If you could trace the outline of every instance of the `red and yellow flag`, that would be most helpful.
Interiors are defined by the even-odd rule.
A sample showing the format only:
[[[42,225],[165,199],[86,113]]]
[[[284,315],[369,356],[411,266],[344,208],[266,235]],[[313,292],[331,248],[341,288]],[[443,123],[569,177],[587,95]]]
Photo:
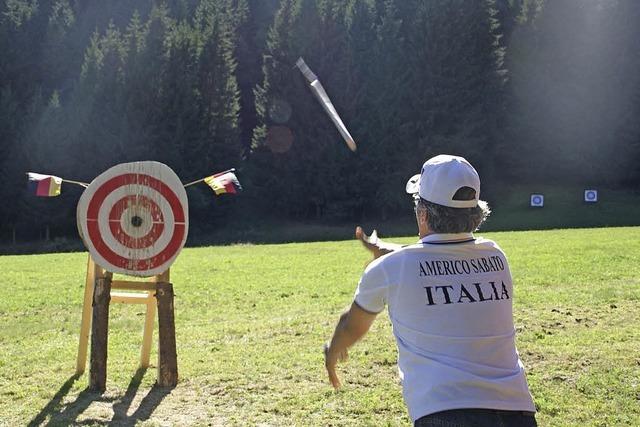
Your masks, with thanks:
[[[62,178],[55,176],[28,172],[28,187],[31,192],[37,196],[46,197],[52,197],[60,195],[61,192]]]
[[[204,182],[210,186],[214,191],[218,195],[226,193],[232,194],[236,194],[243,190],[236,176],[233,172],[227,172],[218,175],[214,175],[204,178]]]

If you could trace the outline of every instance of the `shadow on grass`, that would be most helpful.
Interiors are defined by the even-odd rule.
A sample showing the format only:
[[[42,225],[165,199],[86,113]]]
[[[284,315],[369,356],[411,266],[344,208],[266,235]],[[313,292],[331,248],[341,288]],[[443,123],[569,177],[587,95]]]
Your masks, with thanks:
[[[141,382],[147,368],[140,368],[132,379],[123,397],[117,402],[113,406],[114,415],[112,421],[106,424],[116,426],[133,426],[139,421],[147,420],[162,401],[173,389],[166,387],[161,387],[155,384],[144,397],[133,414],[126,415],[136,395]]]
[[[147,368],[140,368],[131,380],[125,393],[120,400],[110,397],[105,397],[99,392],[88,389],[83,390],[74,401],[67,404],[61,404],[64,398],[81,375],[76,374],[72,376],[65,382],[47,405],[29,422],[28,426],[31,427],[43,425],[48,418],[47,426],[73,425],[98,425],[121,426],[135,426],[137,422],[149,419],[152,414],[166,396],[171,393],[172,388],[162,387],[155,384],[142,399],[136,410],[130,416],[127,413],[137,393]],[[94,402],[114,402],[112,406],[114,414],[112,420],[96,419],[87,419],[79,422],[75,420]]]
[[[46,425],[62,425],[71,423],[81,413],[94,401],[99,400],[108,400],[102,398],[101,393],[86,389],[79,394],[74,402],[67,405],[62,405],[63,399],[69,392],[73,385],[81,376],[81,374],[74,374],[65,382],[47,405],[29,422],[28,427],[41,426],[50,415],[50,419]]]

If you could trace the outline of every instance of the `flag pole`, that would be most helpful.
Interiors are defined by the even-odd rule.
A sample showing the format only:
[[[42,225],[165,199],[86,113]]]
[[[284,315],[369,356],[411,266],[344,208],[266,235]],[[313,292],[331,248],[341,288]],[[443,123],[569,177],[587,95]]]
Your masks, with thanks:
[[[219,176],[230,172],[235,172],[235,168],[231,168],[231,169],[226,170],[197,180],[188,183],[183,185],[185,188],[201,182],[205,180],[206,178]]]
[[[69,183],[78,185],[83,187],[86,188],[90,185],[87,183],[72,180],[64,179],[63,177],[62,182],[67,182]]]

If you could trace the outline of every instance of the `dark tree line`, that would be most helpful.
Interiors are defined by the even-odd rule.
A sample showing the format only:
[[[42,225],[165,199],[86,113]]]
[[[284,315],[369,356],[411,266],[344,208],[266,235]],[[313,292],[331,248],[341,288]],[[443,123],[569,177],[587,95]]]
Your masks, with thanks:
[[[579,184],[634,188],[640,181],[640,3],[634,0],[348,0],[200,0],[144,1],[4,0],[0,8],[0,241],[9,239],[13,230],[32,238],[46,225],[63,235],[75,233],[75,206],[81,189],[64,183],[62,197],[41,200],[25,192],[26,171],[35,171],[87,182],[112,165],[133,160],[159,160],[171,166],[185,182],[234,166],[246,191],[241,199],[215,198],[205,186],[188,190],[194,223],[216,227],[251,217],[306,218],[349,220],[388,216],[405,207],[404,184],[427,157],[444,152],[469,157],[492,187],[507,189],[514,183]],[[319,77],[358,144],[357,154],[349,152],[294,64],[302,56]]]

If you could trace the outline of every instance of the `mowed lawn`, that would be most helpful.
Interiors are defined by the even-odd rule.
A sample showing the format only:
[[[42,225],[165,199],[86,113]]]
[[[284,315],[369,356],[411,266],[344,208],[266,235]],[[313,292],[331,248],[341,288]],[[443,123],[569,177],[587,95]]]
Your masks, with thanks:
[[[369,335],[352,349],[349,362],[339,367],[345,387],[334,393],[325,378],[321,347],[331,333],[340,312],[350,303],[358,278],[369,256],[356,241],[270,245],[240,245],[185,249],[173,266],[180,385],[170,390],[155,387],[156,334],[151,368],[144,372],[137,371],[144,315],[141,306],[115,304],[111,305],[107,392],[101,395],[86,391],[89,376],[74,377],[87,253],[0,257],[2,292],[0,307],[0,425],[188,425],[275,426],[410,425],[402,399],[396,366],[396,351],[387,314],[381,315]],[[514,311],[518,346],[537,406],[540,426],[640,426],[640,227],[627,228],[477,233],[495,239],[508,254],[515,283]],[[410,243],[416,238],[391,239]]]

